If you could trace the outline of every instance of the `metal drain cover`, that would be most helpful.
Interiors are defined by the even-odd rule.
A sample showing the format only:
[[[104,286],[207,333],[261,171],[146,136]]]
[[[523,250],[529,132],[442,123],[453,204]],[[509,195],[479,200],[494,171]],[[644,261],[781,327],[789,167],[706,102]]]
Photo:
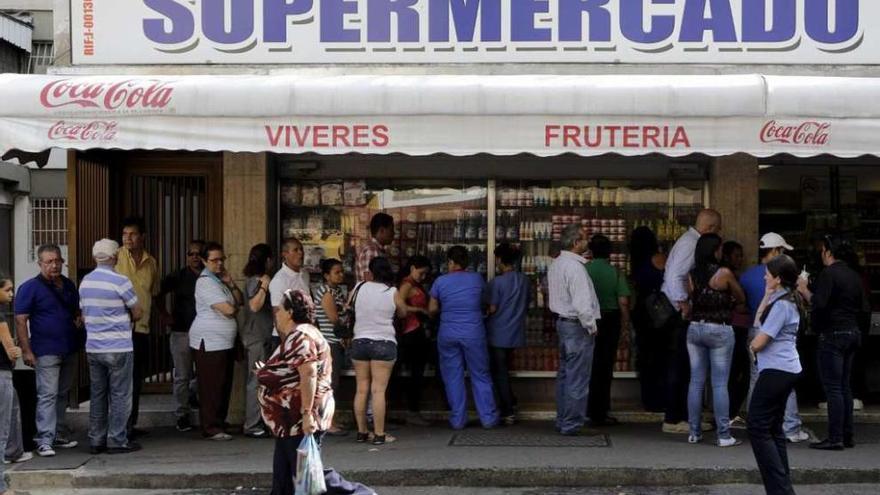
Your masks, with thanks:
[[[536,432],[518,432],[502,429],[500,430],[477,430],[461,432],[454,434],[449,442],[449,446],[462,447],[590,447],[606,447],[610,445],[607,435],[601,434],[586,436],[565,436],[557,434]]]

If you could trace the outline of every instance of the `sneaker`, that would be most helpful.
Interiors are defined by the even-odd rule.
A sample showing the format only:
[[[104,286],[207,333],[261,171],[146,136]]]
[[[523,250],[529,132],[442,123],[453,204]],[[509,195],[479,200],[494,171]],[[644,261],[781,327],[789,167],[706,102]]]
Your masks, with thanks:
[[[862,400],[858,399],[853,399],[853,409],[857,411],[859,411],[864,409],[864,405]]]
[[[701,442],[702,440],[702,436],[700,435],[689,434],[688,437],[688,443],[692,444],[696,444]]]
[[[725,439],[719,439],[717,445],[723,448],[737,446],[742,444],[742,441],[733,437]]]
[[[741,417],[737,416],[731,420],[729,424],[730,429],[731,428],[740,429],[744,429],[748,426],[747,425],[746,421]]]
[[[688,424],[685,420],[677,423],[670,423],[664,422],[662,426],[662,433],[679,434],[686,434],[690,433],[690,429]]]
[[[10,462],[15,463],[21,463],[26,462],[32,460],[34,456],[32,452],[26,451],[22,453],[22,455],[15,459]]]
[[[269,437],[269,433],[264,429],[258,429],[260,430],[247,431],[244,435],[249,438],[260,439]]]
[[[515,415],[511,415],[501,418],[501,422],[506,426],[513,426],[516,422],[516,420]]]
[[[37,455],[41,457],[52,457],[56,455],[55,450],[51,446],[47,445],[41,445],[37,447]]]
[[[786,436],[787,441],[791,443],[799,443],[804,442],[810,440],[811,436],[806,432],[802,430],[800,430],[795,433]]]
[[[52,447],[64,449],[70,449],[74,448],[78,446],[78,441],[71,440],[61,437],[57,437]]]
[[[192,424],[189,418],[184,416],[177,419],[176,427],[177,431],[182,432],[187,432],[192,430],[193,428]]]
[[[418,412],[408,412],[405,418],[406,424],[414,426],[425,427],[430,426],[430,422],[425,418]]]
[[[221,432],[207,438],[208,440],[217,441],[228,441],[233,439],[234,438],[230,435],[224,432]]]
[[[396,437],[386,434],[382,435],[375,435],[372,441],[372,445],[384,445],[390,443],[396,442]]]

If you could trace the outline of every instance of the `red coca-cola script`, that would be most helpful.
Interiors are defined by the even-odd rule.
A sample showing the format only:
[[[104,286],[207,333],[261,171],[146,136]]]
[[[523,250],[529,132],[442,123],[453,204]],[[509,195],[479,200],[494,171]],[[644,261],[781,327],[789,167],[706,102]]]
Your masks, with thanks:
[[[48,132],[49,139],[54,140],[85,141],[109,141],[116,138],[118,122],[114,121],[104,121],[100,120],[85,122],[77,122],[61,120],[52,125]]]
[[[166,108],[171,101],[174,89],[168,82],[149,79],[134,79],[115,82],[77,81],[69,79],[60,79],[47,84],[42,90],[40,96],[41,104],[47,108],[56,108],[68,106],[78,106],[82,108],[104,109],[109,111],[126,110],[154,110]]]
[[[806,121],[791,125],[779,123],[775,120],[766,122],[761,131],[760,140],[764,143],[779,143],[796,145],[819,146],[823,146],[827,144],[829,137],[831,124],[826,122],[812,121]]]

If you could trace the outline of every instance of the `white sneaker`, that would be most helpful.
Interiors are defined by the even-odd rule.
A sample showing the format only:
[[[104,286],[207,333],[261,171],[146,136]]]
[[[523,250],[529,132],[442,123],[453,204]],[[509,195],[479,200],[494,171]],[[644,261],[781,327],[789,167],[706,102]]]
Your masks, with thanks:
[[[743,442],[733,437],[731,437],[727,439],[719,439],[717,446],[723,448],[737,446]]]
[[[688,443],[692,444],[696,444],[701,442],[702,440],[702,436],[698,435],[689,434],[688,439]]]
[[[207,438],[210,440],[215,441],[228,441],[233,439],[233,437],[227,433],[221,432]]]
[[[853,402],[853,409],[857,411],[863,410],[864,409],[864,405],[862,400],[858,399],[854,399]]]
[[[787,441],[791,443],[797,443],[804,442],[810,440],[811,436],[806,432],[802,430],[797,431],[799,432],[786,436]]]
[[[70,440],[66,439],[62,437],[57,437],[52,447],[64,449],[70,449],[74,448],[78,446],[78,441]]]
[[[40,445],[37,449],[37,455],[41,457],[52,457],[56,455],[55,450],[51,446],[47,445]]]

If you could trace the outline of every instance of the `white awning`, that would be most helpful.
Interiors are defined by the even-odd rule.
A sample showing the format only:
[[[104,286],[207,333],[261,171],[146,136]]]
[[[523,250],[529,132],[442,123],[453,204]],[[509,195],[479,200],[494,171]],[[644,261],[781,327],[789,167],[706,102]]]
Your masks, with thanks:
[[[550,75],[487,76],[465,75],[300,77],[296,76],[46,76],[0,75],[0,154],[11,147],[33,152],[52,147],[83,149],[162,149],[340,154],[348,152],[463,155],[485,153],[503,155],[527,153],[543,156],[572,153],[588,156],[609,153],[632,155],[659,153],[671,156],[704,153],[715,156],[743,152],[758,156],[786,153],[801,156],[828,154],[844,157],[880,154],[880,79],[743,75],[717,76],[572,76]]]

